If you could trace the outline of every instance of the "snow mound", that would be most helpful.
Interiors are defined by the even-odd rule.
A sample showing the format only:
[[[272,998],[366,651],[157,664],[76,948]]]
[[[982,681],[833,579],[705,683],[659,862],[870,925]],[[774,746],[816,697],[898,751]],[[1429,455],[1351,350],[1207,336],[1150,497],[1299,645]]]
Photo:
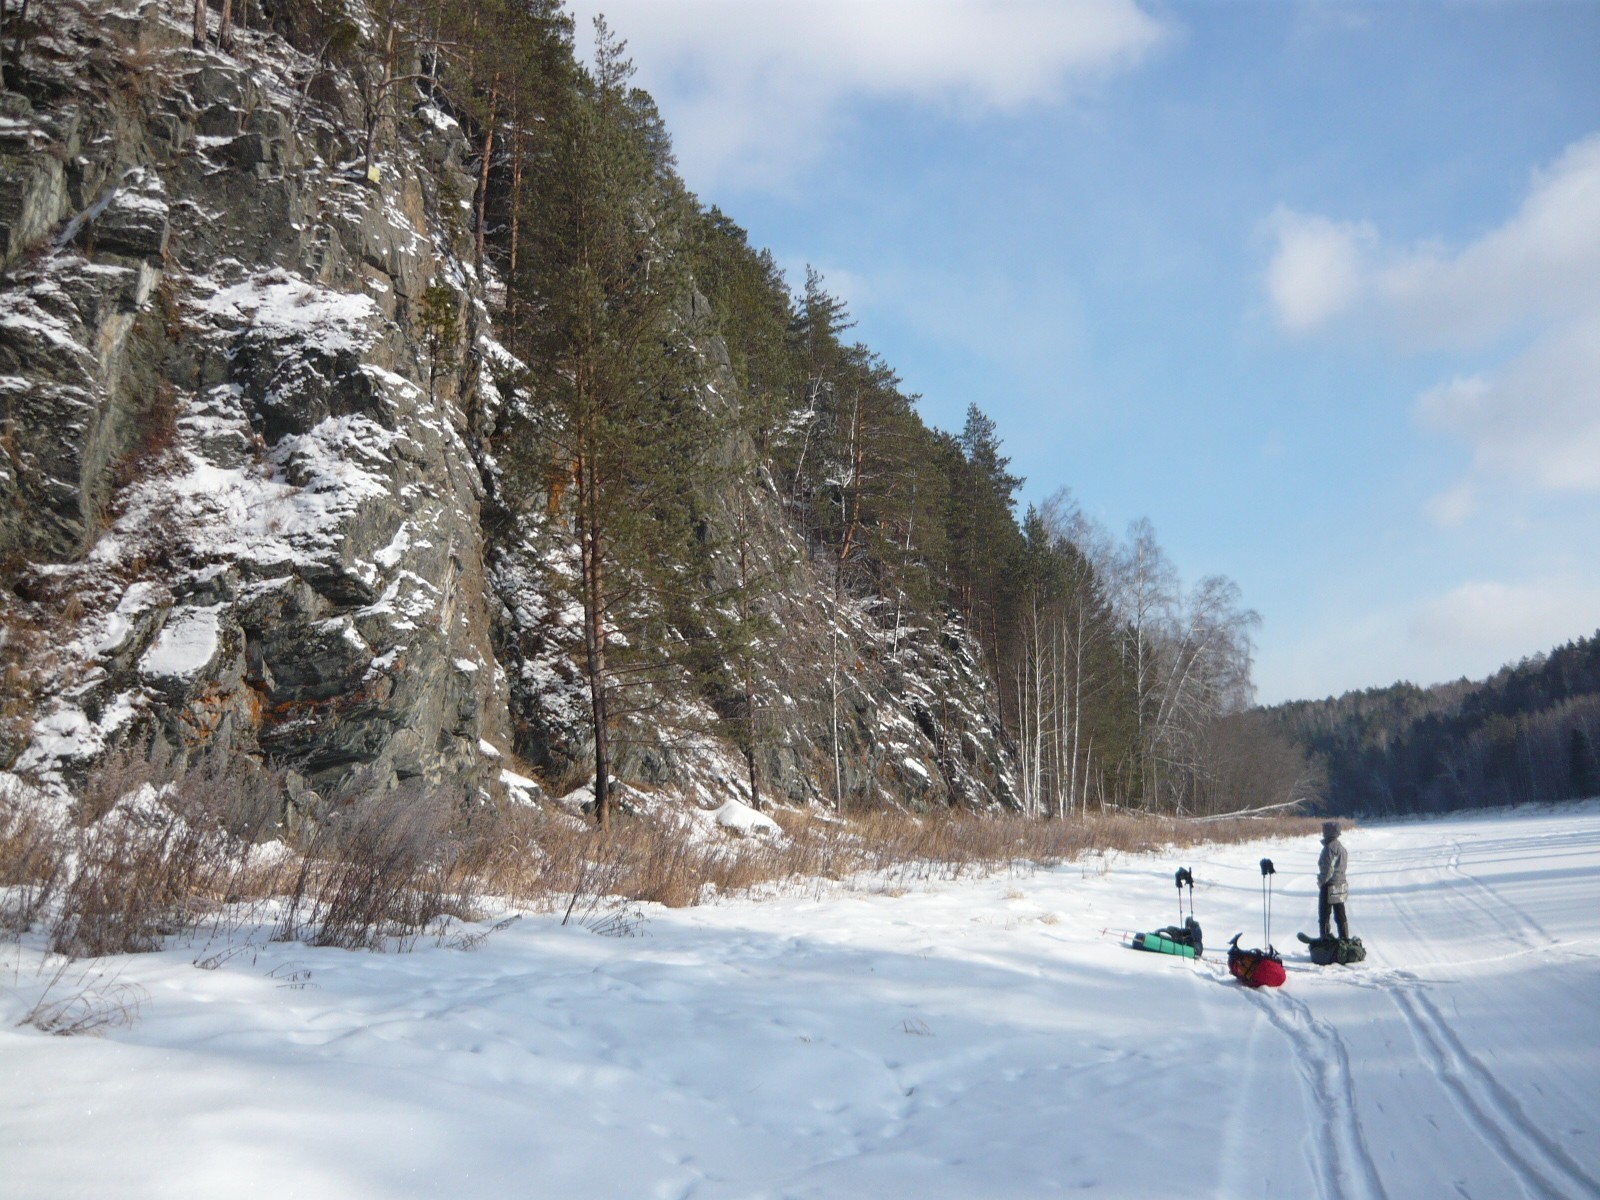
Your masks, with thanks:
[[[782,831],[775,821],[735,798],[730,798],[712,814],[717,825],[742,836],[782,836]]]

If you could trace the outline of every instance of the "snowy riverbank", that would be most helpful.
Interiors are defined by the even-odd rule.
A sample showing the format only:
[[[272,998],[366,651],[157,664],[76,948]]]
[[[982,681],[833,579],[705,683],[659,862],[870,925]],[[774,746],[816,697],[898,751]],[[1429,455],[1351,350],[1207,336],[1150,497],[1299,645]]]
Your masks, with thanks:
[[[93,965],[140,1006],[137,1022],[99,1037],[60,1038],[12,1026],[44,983],[30,949],[0,947],[0,1133],[7,1200],[480,1197],[691,1198],[1040,1197],[1091,1189],[1104,1196],[1559,1197],[1600,1194],[1600,808],[1375,826],[1351,831],[1352,922],[1370,949],[1360,968],[1313,968],[1293,934],[1313,924],[1315,839],[1206,849],[1180,859],[1115,856],[1110,863],[873,892],[828,887],[815,894],[646,913],[632,936],[605,936],[530,913],[466,949],[425,940],[410,954],[369,954],[253,940],[193,944]],[[1190,865],[1210,951],[1198,965],[1127,950],[1102,929],[1159,927],[1177,918],[1173,869]],[[1262,941],[1261,855],[1277,862],[1272,933],[1291,970],[1280,992],[1249,993],[1230,980],[1222,961],[1228,937]]]

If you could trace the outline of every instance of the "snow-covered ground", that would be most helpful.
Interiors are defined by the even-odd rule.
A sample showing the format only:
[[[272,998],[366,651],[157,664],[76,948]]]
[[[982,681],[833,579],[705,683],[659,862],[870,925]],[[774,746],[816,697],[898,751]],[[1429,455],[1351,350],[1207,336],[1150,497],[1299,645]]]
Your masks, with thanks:
[[[99,1037],[58,1038],[10,1025],[37,982],[26,951],[6,946],[0,1057],[0,1193],[10,1200],[85,1198],[665,1198],[1038,1197],[1087,1191],[1114,1197],[1577,1197],[1600,1192],[1600,807],[1463,819],[1352,830],[1352,921],[1371,952],[1361,967],[1313,968],[1293,934],[1314,921],[1314,839],[1207,850],[1182,857],[1120,857],[1031,875],[811,894],[647,913],[635,936],[607,936],[530,914],[465,949],[426,941],[410,954],[371,954],[267,943],[191,945],[96,966],[142,994],[139,1021]],[[1276,860],[1273,937],[1291,965],[1287,986],[1253,993],[1229,980],[1220,951],[1234,931],[1262,941],[1261,856]],[[1176,920],[1175,867],[1194,869],[1198,916],[1214,946],[1200,964],[1128,950],[1101,929],[1145,929]]]

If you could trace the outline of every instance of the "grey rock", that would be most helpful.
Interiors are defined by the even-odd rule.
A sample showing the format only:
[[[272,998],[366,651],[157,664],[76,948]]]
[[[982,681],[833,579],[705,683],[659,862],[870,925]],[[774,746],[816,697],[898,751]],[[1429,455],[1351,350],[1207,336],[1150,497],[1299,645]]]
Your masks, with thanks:
[[[223,156],[237,168],[247,170],[266,162],[268,158],[268,146],[266,140],[258,133],[245,133],[233,139],[221,148]]]
[[[244,114],[241,110],[227,103],[216,103],[206,108],[199,114],[195,124],[197,133],[201,136],[215,138],[234,138],[241,132]]]
[[[104,211],[90,225],[96,251],[160,262],[166,252],[169,231],[168,208],[159,190],[122,187]]]
[[[52,155],[35,151],[26,143],[13,149],[0,144],[0,270],[8,267],[39,241],[65,216],[69,202],[64,164]]]
[[[250,111],[245,120],[244,128],[246,132],[259,135],[266,141],[286,141],[291,137],[293,125],[289,115],[278,109],[266,107],[259,107]]]
[[[190,134],[190,129],[181,116],[175,113],[158,113],[151,120],[149,130],[150,142],[158,158],[169,159],[178,153]]]

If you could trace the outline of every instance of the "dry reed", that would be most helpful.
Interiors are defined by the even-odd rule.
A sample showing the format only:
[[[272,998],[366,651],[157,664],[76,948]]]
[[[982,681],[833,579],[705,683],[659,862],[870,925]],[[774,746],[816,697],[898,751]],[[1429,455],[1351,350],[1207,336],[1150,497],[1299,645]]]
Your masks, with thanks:
[[[474,919],[485,894],[609,932],[634,932],[642,921],[637,903],[682,907],[726,895],[761,895],[856,878],[892,890],[922,881],[1000,872],[1016,874],[1075,861],[1316,832],[1316,821],[1275,815],[1206,823],[1127,813],[1042,821],[1011,815],[881,811],[843,819],[821,810],[775,811],[781,835],[744,837],[692,827],[670,804],[617,817],[607,834],[561,808],[511,804],[468,809],[414,782],[324,813],[298,847],[265,857],[252,851],[261,840],[282,834],[281,779],[242,759],[197,764],[171,783],[157,784],[160,769],[130,758],[107,762],[84,790],[73,825],[58,829],[10,793],[0,795],[0,927],[14,935],[43,922],[54,950],[73,958],[144,950],[209,920],[221,925],[255,902],[274,902],[276,936],[347,948],[407,947],[443,918]]]

